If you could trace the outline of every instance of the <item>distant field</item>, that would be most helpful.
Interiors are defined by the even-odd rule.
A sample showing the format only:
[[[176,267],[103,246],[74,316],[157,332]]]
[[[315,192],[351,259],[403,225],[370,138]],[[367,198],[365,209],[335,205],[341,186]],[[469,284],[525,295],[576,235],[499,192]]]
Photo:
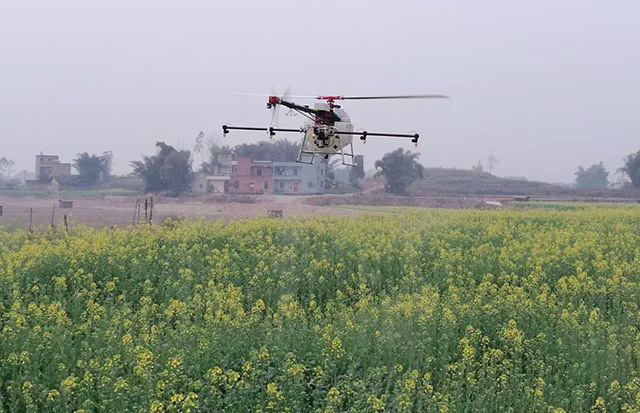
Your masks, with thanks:
[[[462,169],[442,168],[425,168],[424,179],[414,182],[410,188],[410,194],[416,196],[441,196],[460,195],[464,196],[477,195],[498,195],[511,196],[516,195],[577,197],[582,198],[625,198],[640,199],[640,191],[629,189],[624,190],[607,188],[598,190],[586,190],[540,182],[499,177],[485,172],[479,172]]]
[[[102,196],[134,196],[141,195],[142,191],[120,188],[105,188],[103,189],[81,190],[53,192],[52,191],[20,190],[14,190],[0,189],[0,196],[15,197],[37,197],[41,198],[50,197],[58,197],[62,198],[77,197],[86,198]]]
[[[553,209],[480,211],[385,207],[357,217],[318,216],[306,219],[256,219],[225,222],[167,222],[161,226],[142,225],[130,230],[95,230],[75,225],[70,231],[0,232],[0,301],[2,329],[0,336],[0,406],[3,411],[344,411],[421,411],[434,412],[489,411],[536,412],[637,411],[639,393],[640,207],[586,207],[580,210]]]
[[[541,209],[564,210],[602,209],[636,208],[640,206],[637,202],[630,202],[626,203],[620,202],[556,202],[534,201],[528,202],[511,202],[507,205],[512,209]]]

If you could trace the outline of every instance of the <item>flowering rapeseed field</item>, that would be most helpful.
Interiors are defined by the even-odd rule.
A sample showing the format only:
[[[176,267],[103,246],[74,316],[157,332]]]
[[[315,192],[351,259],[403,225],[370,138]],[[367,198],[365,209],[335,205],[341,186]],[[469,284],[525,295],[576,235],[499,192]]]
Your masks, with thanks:
[[[4,411],[326,411],[621,411],[640,411],[640,208],[588,209],[577,211],[398,211],[390,215],[302,220],[255,220],[227,223],[190,222],[123,230],[76,228],[70,233],[0,233],[0,408]]]

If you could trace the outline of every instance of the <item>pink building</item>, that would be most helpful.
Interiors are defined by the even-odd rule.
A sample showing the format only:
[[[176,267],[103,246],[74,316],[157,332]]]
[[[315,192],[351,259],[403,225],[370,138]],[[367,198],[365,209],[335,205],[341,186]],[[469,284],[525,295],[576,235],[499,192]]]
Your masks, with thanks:
[[[236,159],[235,171],[228,182],[227,192],[239,194],[260,194],[271,193],[273,189],[273,163],[270,161],[253,161],[249,158],[245,157],[240,157]]]

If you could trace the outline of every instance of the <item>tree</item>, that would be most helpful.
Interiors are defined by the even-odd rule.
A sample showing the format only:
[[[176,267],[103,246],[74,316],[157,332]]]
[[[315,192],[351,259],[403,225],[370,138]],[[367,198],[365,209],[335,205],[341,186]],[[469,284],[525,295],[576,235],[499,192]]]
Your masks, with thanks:
[[[220,146],[214,142],[209,142],[208,145],[209,154],[209,158],[207,162],[203,162],[200,168],[200,172],[204,172],[214,174],[218,174],[219,172],[218,166],[220,165],[219,155],[224,154],[228,154],[232,152],[231,148],[228,146]]]
[[[341,161],[337,159],[330,160],[324,159],[320,161],[325,163],[325,188],[328,192],[333,188],[337,187],[338,183],[337,183],[335,171],[338,164]]]
[[[102,156],[90,155],[86,152],[84,153],[79,153],[76,159],[73,160],[73,167],[78,171],[82,184],[87,185],[95,185],[99,180],[106,181],[109,179],[112,161],[112,154],[109,152],[105,152]]]
[[[203,165],[205,164],[204,157],[204,143],[205,135],[203,131],[200,131],[197,137],[196,138],[194,147],[193,152],[195,154],[201,154],[202,156],[202,161],[201,165],[200,170],[204,171],[205,166]]]
[[[109,151],[105,151],[102,156],[101,173],[101,177],[102,181],[107,182],[110,180],[111,176],[113,161],[113,154]]]
[[[14,166],[15,165],[13,161],[4,157],[0,158],[0,180],[6,180],[10,178],[13,172]]]
[[[381,159],[376,161],[375,166],[378,176],[382,176],[386,178],[385,190],[390,193],[399,194],[406,194],[408,188],[415,180],[423,178],[423,166],[417,160],[420,153],[412,153],[399,148],[396,150],[386,154]]]
[[[300,150],[300,144],[296,142],[291,142],[285,139],[286,140],[266,141],[261,141],[256,144],[243,144],[235,146],[233,150],[237,157],[247,157],[253,160],[261,160],[287,162],[291,162],[296,161]]]
[[[156,145],[158,151],[156,155],[148,156],[143,156],[143,161],[134,161],[130,163],[134,168],[134,173],[143,179],[146,191],[168,191],[173,195],[178,195],[183,193],[188,189],[192,176],[192,163],[190,150],[177,150],[173,147],[162,142],[157,142]]]
[[[582,166],[579,166],[578,171],[575,173],[576,177],[576,187],[583,189],[600,189],[605,188],[609,185],[608,178],[609,172],[605,168],[602,162],[595,164],[585,170]]]
[[[498,159],[494,156],[492,151],[487,159],[487,166],[489,170],[488,172],[491,174],[495,166],[499,163]]]
[[[359,183],[365,176],[363,161],[364,158],[363,155],[356,155],[354,161],[355,159],[355,166],[351,167],[349,174],[349,180],[351,184],[355,187],[359,187]]]
[[[474,166],[472,166],[472,171],[475,172],[479,173],[483,172],[483,166],[481,162],[482,161],[478,161],[478,163]]]
[[[618,170],[629,176],[632,186],[636,187],[640,187],[640,149],[638,152],[631,154],[627,155],[624,159],[624,166]]]

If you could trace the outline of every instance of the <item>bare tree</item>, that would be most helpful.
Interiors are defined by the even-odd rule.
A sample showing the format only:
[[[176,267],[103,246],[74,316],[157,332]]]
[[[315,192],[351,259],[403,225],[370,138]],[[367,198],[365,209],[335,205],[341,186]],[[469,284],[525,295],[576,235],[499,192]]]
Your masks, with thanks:
[[[9,179],[13,173],[14,169],[14,165],[15,165],[13,161],[4,157],[3,157],[1,158],[0,159],[0,179],[4,178]]]
[[[491,175],[495,166],[499,163],[498,159],[494,156],[492,151],[487,159],[487,163],[488,171]]]

